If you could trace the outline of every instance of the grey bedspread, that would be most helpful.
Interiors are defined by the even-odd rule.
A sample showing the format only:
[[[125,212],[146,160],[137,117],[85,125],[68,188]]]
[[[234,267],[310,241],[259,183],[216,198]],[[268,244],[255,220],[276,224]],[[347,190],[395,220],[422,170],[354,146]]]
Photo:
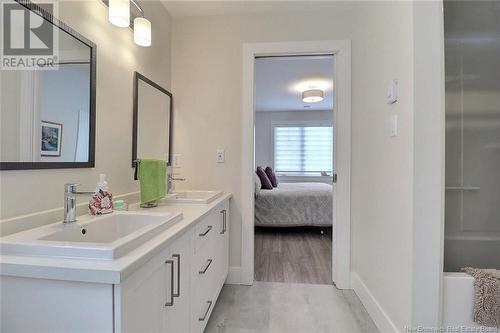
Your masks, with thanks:
[[[332,185],[321,183],[280,183],[277,188],[270,190],[261,190],[256,193],[255,202],[255,226],[272,226],[276,227],[297,226],[332,226],[332,212],[333,208],[332,189]]]

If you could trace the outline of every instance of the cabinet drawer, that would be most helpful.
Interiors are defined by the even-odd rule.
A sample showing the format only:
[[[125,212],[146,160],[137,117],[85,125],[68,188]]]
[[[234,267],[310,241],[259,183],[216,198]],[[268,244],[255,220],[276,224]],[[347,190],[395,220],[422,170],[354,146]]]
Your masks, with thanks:
[[[219,260],[217,250],[218,248],[208,243],[203,252],[198,253],[193,261],[192,273],[192,282],[194,295],[194,299],[201,300],[209,296],[217,286],[219,272],[218,271],[220,266],[218,262]]]
[[[212,312],[215,305],[216,299],[214,298],[207,298],[198,304],[193,307],[193,314],[192,329],[192,333],[202,333],[204,330]]]
[[[215,233],[214,237],[202,245],[204,247],[194,256],[192,268],[191,272],[192,276],[191,282],[192,290],[192,296],[191,300],[192,307],[191,320],[192,332],[203,332],[204,329],[216,300],[214,294],[218,288],[219,276],[219,257]]]
[[[212,211],[203,219],[195,229],[195,252],[197,253],[199,252],[206,247],[208,243],[213,242],[217,232],[216,217]]]
[[[216,301],[215,294],[218,288],[216,270],[217,263],[214,259],[204,274],[200,273],[207,267],[207,263],[203,265],[195,272],[196,276],[193,276],[192,285],[192,305],[191,320],[192,332],[203,332],[206,324],[209,318]]]

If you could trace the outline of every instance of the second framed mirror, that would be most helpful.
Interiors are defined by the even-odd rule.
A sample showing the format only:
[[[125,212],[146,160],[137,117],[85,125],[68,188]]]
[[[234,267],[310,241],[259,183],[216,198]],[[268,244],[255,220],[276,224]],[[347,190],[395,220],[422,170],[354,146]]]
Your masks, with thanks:
[[[133,111],[133,136],[132,159],[132,166],[135,167],[137,159],[146,158],[153,158],[166,160],[169,166],[172,141],[172,113],[173,101],[172,94],[167,90],[158,84],[139,73],[135,71],[134,76]]]

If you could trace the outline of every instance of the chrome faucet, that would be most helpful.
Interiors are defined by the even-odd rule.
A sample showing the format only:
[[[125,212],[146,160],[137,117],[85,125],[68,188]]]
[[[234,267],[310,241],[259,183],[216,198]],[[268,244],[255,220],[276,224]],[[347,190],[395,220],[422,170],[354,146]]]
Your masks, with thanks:
[[[77,191],[76,189],[79,184],[70,183],[65,185],[64,202],[64,218],[63,223],[71,223],[76,222],[76,195],[82,194],[85,195],[92,195],[96,192],[92,191]]]
[[[172,174],[168,174],[167,181],[167,193],[171,193],[172,188],[174,180],[175,181],[184,181],[187,179],[183,178],[175,178]]]

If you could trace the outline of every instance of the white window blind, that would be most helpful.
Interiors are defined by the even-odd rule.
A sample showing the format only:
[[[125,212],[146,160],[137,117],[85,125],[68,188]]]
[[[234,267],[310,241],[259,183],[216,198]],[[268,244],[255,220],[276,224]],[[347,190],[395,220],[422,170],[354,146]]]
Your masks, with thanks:
[[[306,174],[317,175],[323,171],[331,173],[333,168],[333,128],[325,126],[276,126],[274,129],[274,160],[276,172],[292,174]]]

